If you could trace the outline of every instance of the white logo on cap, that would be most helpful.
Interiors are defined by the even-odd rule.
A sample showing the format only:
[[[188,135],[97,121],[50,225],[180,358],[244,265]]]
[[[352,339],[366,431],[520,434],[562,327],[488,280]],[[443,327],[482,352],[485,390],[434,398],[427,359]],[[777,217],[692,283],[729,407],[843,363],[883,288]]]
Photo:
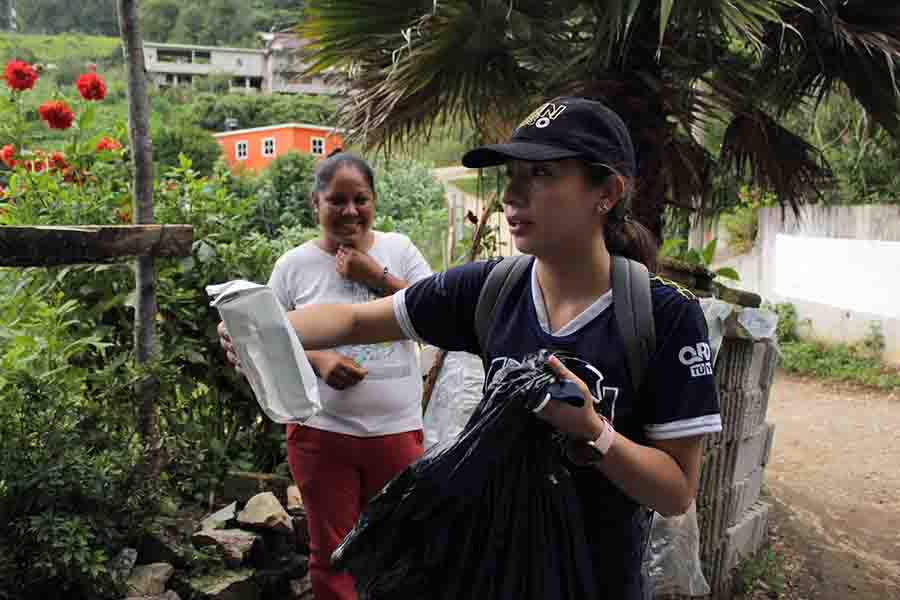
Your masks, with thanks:
[[[561,104],[545,103],[530,114],[517,128],[517,129],[534,124],[538,128],[545,128],[550,125],[552,121],[556,119],[567,107]]]

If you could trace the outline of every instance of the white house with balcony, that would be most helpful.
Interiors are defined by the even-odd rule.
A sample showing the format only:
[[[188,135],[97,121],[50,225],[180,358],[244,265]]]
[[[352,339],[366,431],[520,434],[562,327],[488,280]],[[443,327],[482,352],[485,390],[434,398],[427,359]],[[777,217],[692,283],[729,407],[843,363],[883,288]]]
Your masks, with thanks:
[[[158,88],[167,87],[192,86],[198,78],[213,76],[228,76],[231,89],[251,92],[274,93],[297,93],[323,95],[338,95],[343,93],[343,77],[332,75],[309,77],[300,75],[307,67],[302,61],[302,49],[304,42],[295,35],[287,33],[261,34],[267,46],[263,49],[219,47],[148,42],[144,42],[144,55],[146,68],[152,83]]]

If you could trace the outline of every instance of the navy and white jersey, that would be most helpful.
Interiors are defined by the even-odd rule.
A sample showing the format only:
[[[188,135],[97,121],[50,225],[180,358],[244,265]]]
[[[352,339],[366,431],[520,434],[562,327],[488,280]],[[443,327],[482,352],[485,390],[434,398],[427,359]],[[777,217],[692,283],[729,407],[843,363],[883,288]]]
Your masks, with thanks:
[[[600,412],[611,421],[618,433],[639,444],[649,445],[655,440],[674,439],[721,431],[721,421],[712,367],[706,322],[699,303],[689,291],[654,276],[651,289],[657,344],[640,394],[632,390],[627,371],[624,343],[615,323],[611,290],[559,331],[550,334],[545,304],[535,276],[534,261],[521,281],[508,297],[504,306],[497,307],[490,348],[480,349],[475,330],[475,311],[479,295],[488,275],[498,261],[465,264],[427,278],[394,295],[394,311],[405,335],[445,349],[466,351],[483,357],[487,382],[503,366],[544,348],[573,354],[589,365],[585,367],[568,366],[586,383],[600,401]],[[602,554],[594,557],[602,563],[610,598],[628,598],[637,579],[640,565],[639,506],[595,469],[570,467],[583,506],[589,543]],[[615,573],[621,573],[624,580],[617,580]]]

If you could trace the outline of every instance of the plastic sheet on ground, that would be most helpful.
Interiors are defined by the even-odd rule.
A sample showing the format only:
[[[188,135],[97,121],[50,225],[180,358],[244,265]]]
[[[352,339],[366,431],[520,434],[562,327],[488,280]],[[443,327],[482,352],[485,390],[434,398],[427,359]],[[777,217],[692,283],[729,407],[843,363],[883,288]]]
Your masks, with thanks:
[[[211,305],[218,309],[239,358],[241,368],[248,379],[261,409],[272,420],[279,423],[302,423],[322,409],[315,375],[298,338],[288,320],[285,310],[268,287],[243,280],[236,280],[223,284],[207,286],[206,291],[213,299]]]
[[[644,568],[655,596],[704,596],[710,592],[710,587],[702,572],[699,557],[699,529],[696,510],[696,505],[692,503],[690,508],[685,514],[667,518],[657,514],[653,517],[649,548],[644,558]]]
[[[546,364],[546,355],[539,353],[519,366],[500,370],[484,401],[457,438],[432,446],[425,455],[395,478],[368,504],[357,524],[334,553],[331,563],[335,569],[349,571],[354,577],[361,600],[456,600],[460,598],[481,598],[493,600],[595,600],[594,575],[575,487],[563,463],[563,449],[557,432],[531,414],[530,409],[543,401],[556,380]]]

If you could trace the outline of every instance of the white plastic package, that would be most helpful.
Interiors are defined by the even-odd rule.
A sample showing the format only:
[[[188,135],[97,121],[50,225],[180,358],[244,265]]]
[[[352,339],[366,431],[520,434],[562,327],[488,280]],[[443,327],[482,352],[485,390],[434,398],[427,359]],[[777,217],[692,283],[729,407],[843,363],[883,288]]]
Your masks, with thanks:
[[[655,596],[704,596],[710,593],[710,587],[701,570],[699,539],[699,528],[695,503],[693,503],[685,514],[666,518],[658,513],[653,516],[649,547],[644,557],[644,570],[648,575],[650,588]]]
[[[217,308],[232,341],[242,369],[249,381],[261,410],[276,423],[302,423],[320,411],[321,405],[316,377],[298,337],[289,322],[285,311],[269,287],[243,280],[236,280],[227,283],[208,286],[205,291],[213,298],[211,306]]]
[[[464,352],[449,352],[436,382],[434,390],[424,416],[424,443],[426,450],[437,443],[455,439],[465,426],[474,410],[482,398],[482,389],[484,381],[484,373],[481,360],[478,356]]]

